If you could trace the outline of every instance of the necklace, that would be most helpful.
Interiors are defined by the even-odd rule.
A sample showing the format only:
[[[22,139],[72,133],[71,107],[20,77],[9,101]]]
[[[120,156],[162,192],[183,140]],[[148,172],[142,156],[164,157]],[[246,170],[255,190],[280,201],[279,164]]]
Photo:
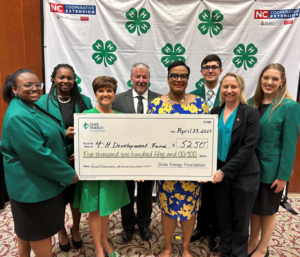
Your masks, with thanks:
[[[169,94],[168,92],[167,96],[166,96],[168,101],[175,104],[181,102],[183,103],[187,97],[187,94],[185,94],[185,95],[181,100],[177,102],[177,101],[170,100]]]
[[[68,100],[64,101],[63,101],[58,97],[59,102],[63,104],[66,104],[70,102],[71,100],[71,96]]]

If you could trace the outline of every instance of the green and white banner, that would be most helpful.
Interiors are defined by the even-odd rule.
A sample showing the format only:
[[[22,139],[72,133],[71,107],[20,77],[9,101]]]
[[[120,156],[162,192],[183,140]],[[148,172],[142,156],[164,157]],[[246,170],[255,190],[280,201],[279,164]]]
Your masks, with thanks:
[[[46,92],[50,89],[50,76],[55,66],[60,63],[67,63],[73,66],[76,72],[76,79],[84,94],[90,96],[95,106],[96,102],[93,94],[92,82],[95,77],[103,75],[116,77],[118,84],[117,94],[127,90],[132,86],[130,82],[131,65],[136,62],[143,62],[149,65],[151,71],[150,88],[154,91],[164,94],[169,91],[167,80],[167,67],[173,60],[183,60],[191,69],[191,74],[188,86],[188,92],[204,85],[200,70],[200,63],[207,54],[218,54],[223,62],[223,76],[227,71],[236,72],[242,75],[246,83],[246,94],[247,98],[253,95],[261,70],[271,62],[279,62],[286,68],[288,88],[293,98],[296,99],[300,64],[300,20],[299,16],[300,0],[233,0],[229,1],[219,0],[129,0],[125,1],[115,0],[44,0],[45,52],[45,58]]]

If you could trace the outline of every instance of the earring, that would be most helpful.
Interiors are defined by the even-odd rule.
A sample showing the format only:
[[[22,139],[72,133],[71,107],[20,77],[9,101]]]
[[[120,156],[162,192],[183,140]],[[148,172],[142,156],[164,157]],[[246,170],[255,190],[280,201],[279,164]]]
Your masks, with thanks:
[[[279,91],[282,87],[282,86],[281,84],[278,88]]]
[[[18,96],[17,92],[14,92],[16,98]]]

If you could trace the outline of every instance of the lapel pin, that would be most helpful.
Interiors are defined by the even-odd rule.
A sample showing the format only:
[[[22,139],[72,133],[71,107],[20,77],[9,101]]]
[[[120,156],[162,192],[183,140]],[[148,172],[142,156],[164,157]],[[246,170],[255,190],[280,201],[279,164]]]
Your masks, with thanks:
[[[238,118],[235,120],[240,121],[240,119]]]

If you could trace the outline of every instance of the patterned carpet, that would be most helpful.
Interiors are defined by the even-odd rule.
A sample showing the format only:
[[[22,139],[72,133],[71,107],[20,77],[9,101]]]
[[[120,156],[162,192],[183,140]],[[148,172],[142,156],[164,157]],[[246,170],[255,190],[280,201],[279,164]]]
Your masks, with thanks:
[[[120,212],[118,211],[110,216],[108,237],[109,235],[109,241],[113,248],[124,256],[159,256],[163,248],[164,244],[162,229],[160,221],[160,211],[155,203],[153,209],[152,222],[150,227],[152,234],[151,240],[149,242],[141,240],[137,226],[132,241],[126,244],[121,241],[121,225]],[[275,257],[300,257],[300,220],[299,215],[292,215],[284,209],[280,207],[280,211],[277,216],[277,221],[275,229],[269,245],[270,256]],[[14,233],[14,223],[11,214],[10,204],[7,204],[4,209],[0,211],[0,256],[18,256],[17,243],[16,237]],[[87,215],[83,215],[81,221],[81,226],[80,230],[84,245],[81,250],[76,250],[71,243],[71,248],[68,253],[62,252],[59,248],[57,235],[52,237],[53,249],[53,257],[60,257],[66,256],[71,257],[94,257],[94,245],[93,240],[89,231]],[[210,253],[208,246],[208,238],[206,237],[198,241],[191,244],[191,249],[194,257],[199,256],[207,257],[220,256],[218,253]],[[180,239],[181,233],[179,224],[175,232],[173,240],[173,256],[181,256],[181,246],[182,240]],[[300,212],[300,198],[291,198],[289,201],[295,211]],[[66,221],[68,234],[73,222],[69,208],[67,208]],[[35,256],[32,252],[31,257]]]

